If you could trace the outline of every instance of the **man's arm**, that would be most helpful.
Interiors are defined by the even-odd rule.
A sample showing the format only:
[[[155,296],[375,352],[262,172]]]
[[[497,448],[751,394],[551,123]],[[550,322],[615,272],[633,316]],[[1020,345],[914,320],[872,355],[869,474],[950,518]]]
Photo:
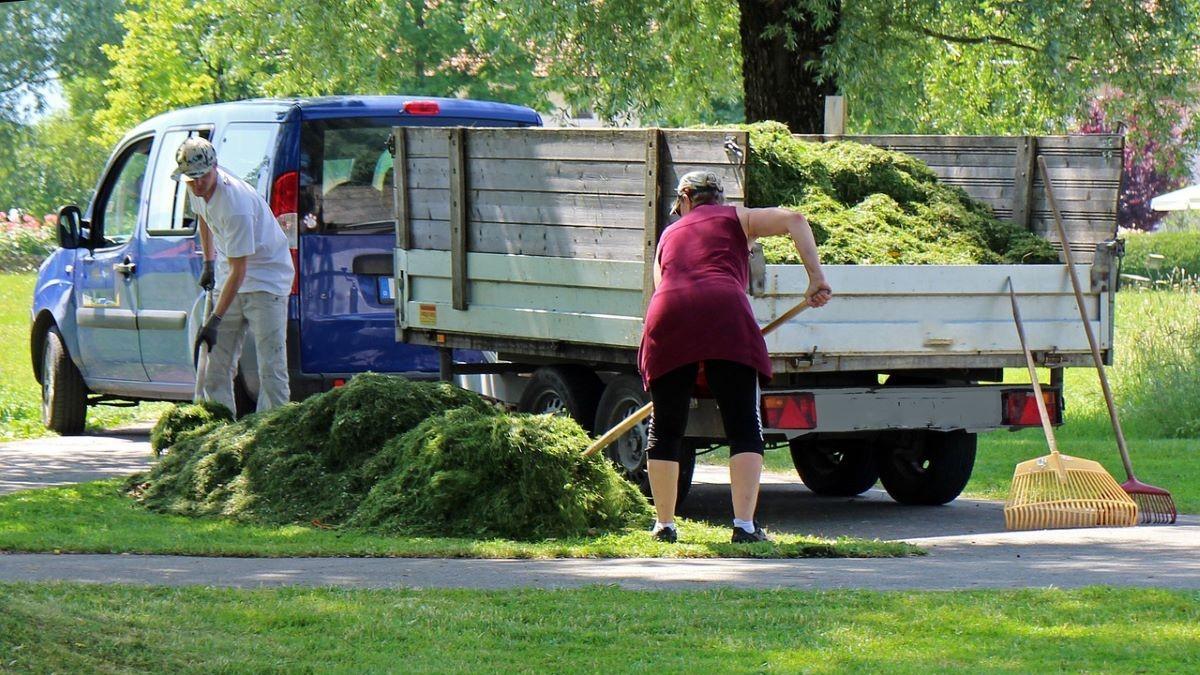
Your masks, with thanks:
[[[803,214],[783,208],[753,208],[737,207],[737,212],[750,244],[760,237],[789,234],[802,260],[810,281],[806,295],[812,307],[819,307],[827,303],[833,292],[826,281],[820,262],[814,235],[808,222]]]
[[[198,217],[199,229],[200,234],[199,238],[204,261],[209,262],[214,260],[215,255],[213,252],[212,233],[207,224],[206,220],[202,217]]]

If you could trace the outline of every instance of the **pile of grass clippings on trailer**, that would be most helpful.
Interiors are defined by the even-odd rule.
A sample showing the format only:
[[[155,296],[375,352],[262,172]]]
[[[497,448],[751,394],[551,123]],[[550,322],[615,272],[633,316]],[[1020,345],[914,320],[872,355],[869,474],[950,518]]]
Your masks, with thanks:
[[[647,501],[601,457],[580,458],[589,438],[570,418],[504,413],[474,393],[443,383],[427,383],[368,373],[355,377],[344,387],[234,422],[223,407],[185,405],[170,411],[155,429],[161,459],[151,470],[128,480],[131,495],[150,510],[190,516],[218,516],[265,524],[312,523],[391,533],[493,536],[520,539],[583,535],[590,531],[618,529],[648,517]]]
[[[936,174],[921,161],[902,153],[848,141],[817,143],[798,140],[780,123],[766,122],[742,126],[750,133],[747,207],[782,206],[805,213],[813,227],[823,264],[957,264],[1056,263],[1059,258],[1047,241],[1013,224],[996,219],[988,206],[971,198],[961,189],[938,182]],[[762,238],[767,263],[796,264],[801,262],[789,237]]]

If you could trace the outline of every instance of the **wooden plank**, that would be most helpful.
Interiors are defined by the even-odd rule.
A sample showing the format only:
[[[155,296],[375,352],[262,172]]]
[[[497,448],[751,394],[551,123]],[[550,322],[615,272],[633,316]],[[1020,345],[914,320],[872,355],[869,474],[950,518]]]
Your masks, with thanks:
[[[730,165],[738,164],[737,156],[726,145],[726,140],[746,137],[746,132],[733,129],[725,130],[715,129],[713,130],[661,130],[662,138],[663,163]],[[745,151],[746,146],[743,142],[740,146]]]
[[[483,128],[472,129],[472,144],[471,155],[473,159],[530,159],[641,162],[645,156],[638,133],[627,130],[605,129]]]
[[[473,222],[528,223],[580,226],[640,229],[644,228],[643,197],[635,196],[576,193],[550,193],[472,190],[468,210],[468,218]],[[444,190],[410,189],[412,219],[449,220],[449,192]]]
[[[643,233],[637,230],[620,228],[605,228],[550,225],[494,223],[473,221],[468,246],[469,251],[492,253],[508,253],[520,255],[636,261],[641,263],[643,254]]]
[[[1012,214],[1011,219],[1015,224],[1023,228],[1029,228],[1032,199],[1032,188],[1035,174],[1034,165],[1036,153],[1036,137],[1026,136],[1017,140],[1017,147],[1014,160],[1014,186],[1011,209]]]
[[[515,284],[548,285],[582,288],[602,288],[634,291],[641,291],[641,262],[625,261],[574,260],[543,257],[477,253],[468,253],[471,280],[490,281],[503,281]],[[409,251],[407,258],[407,270],[409,274],[418,277],[449,279],[449,253],[444,251]],[[510,302],[520,304],[520,297],[513,297]]]
[[[411,230],[408,187],[408,172],[409,168],[406,139],[407,134],[404,127],[396,127],[393,131],[393,135],[395,152],[393,161],[394,173],[393,189],[394,199],[394,212],[396,247],[400,249],[409,249],[411,244]]]
[[[449,158],[449,138],[444,127],[408,127],[407,136],[408,156],[413,159],[429,158],[444,159]]]
[[[846,113],[845,98],[842,96],[824,96],[824,131],[825,135],[841,136],[845,134],[846,118]]]
[[[744,200],[745,192],[742,184],[744,172],[743,167],[725,164],[669,163],[665,161],[660,170],[660,188],[664,197],[662,204],[668,211],[673,198],[673,193],[680,177],[693,170],[705,170],[712,171],[717,174],[725,188],[725,198],[728,203],[741,204]]]
[[[609,260],[642,261],[643,251],[643,233],[639,230],[616,228],[601,228],[552,225],[495,223],[483,221],[471,221],[468,233],[467,249],[471,252]],[[450,225],[448,220],[412,220],[411,249],[448,251],[450,246]]]
[[[468,212],[465,161],[465,133],[461,126],[449,130],[448,135],[449,159],[451,187],[449,219],[450,223],[451,276],[453,288],[453,307],[457,310],[465,310],[467,306],[466,290],[467,282],[467,216]]]
[[[659,179],[662,160],[662,147],[663,133],[657,129],[648,129],[646,133],[644,165],[644,205],[643,218],[644,228],[643,269],[643,310],[648,306],[654,291],[654,260],[658,241],[664,221],[660,204],[660,188]]]

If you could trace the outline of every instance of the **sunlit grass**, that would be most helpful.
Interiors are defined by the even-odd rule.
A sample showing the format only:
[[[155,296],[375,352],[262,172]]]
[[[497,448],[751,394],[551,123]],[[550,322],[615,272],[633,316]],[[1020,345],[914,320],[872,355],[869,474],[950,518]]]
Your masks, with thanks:
[[[315,589],[243,590],[64,584],[0,584],[0,669],[39,672],[396,672],[761,672],[765,671],[926,673],[931,672],[1194,672],[1200,663],[1200,592],[1145,589],[1110,589],[945,592],[783,591],[625,591],[611,586],[566,590],[359,590]]]
[[[642,528],[585,537],[525,542],[506,540],[416,536],[381,536],[358,530],[330,528],[316,524],[275,526],[248,524],[225,519],[165,515],[147,511],[121,493],[122,480],[107,480],[66,487],[24,491],[0,497],[0,551],[33,551],[275,557],[300,556],[468,557],[473,558],[571,558],[650,557],[695,558],[738,557],[765,558],[831,557],[888,557],[921,554],[921,549],[907,544],[848,538],[828,539],[780,533],[773,544],[731,545],[729,525],[680,520],[680,543],[673,545],[656,542]]]
[[[42,426],[40,414],[41,392],[32,370],[30,348],[31,307],[36,274],[0,274],[0,342],[4,347],[0,351],[0,441],[43,436],[50,433]],[[144,404],[131,408],[95,406],[88,409],[87,426],[92,430],[109,428],[141,419],[153,419],[166,408],[165,404]]]

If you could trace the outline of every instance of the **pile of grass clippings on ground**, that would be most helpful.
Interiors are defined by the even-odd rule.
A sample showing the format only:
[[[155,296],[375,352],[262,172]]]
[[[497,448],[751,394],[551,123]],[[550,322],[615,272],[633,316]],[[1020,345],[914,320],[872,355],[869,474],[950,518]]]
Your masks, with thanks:
[[[750,132],[747,207],[783,206],[804,213],[812,225],[823,264],[956,264],[1057,263],[1059,258],[1047,241],[1028,231],[995,218],[988,206],[972,199],[961,189],[939,183],[936,174],[925,164],[907,154],[847,141],[816,143],[796,139],[782,123],[765,122],[743,126]],[[762,238],[766,263],[797,264],[801,262],[789,237]]]
[[[640,493],[620,477],[603,457],[580,458],[589,438],[570,418],[503,413],[475,394],[445,383],[427,383],[368,373],[355,377],[344,387],[235,422],[218,419],[218,411],[198,406],[179,406],[155,430],[163,457],[149,472],[132,477],[128,484],[135,499],[153,511],[196,516],[219,516],[267,524],[310,523],[392,533],[492,535],[520,539],[583,535],[591,531],[618,529],[648,517],[648,505]]]
[[[234,417],[231,411],[222,404],[207,401],[194,404],[184,404],[173,406],[162,415],[151,431],[149,440],[153,452],[157,457],[166,449],[187,438],[203,435],[223,425],[233,421]]]

